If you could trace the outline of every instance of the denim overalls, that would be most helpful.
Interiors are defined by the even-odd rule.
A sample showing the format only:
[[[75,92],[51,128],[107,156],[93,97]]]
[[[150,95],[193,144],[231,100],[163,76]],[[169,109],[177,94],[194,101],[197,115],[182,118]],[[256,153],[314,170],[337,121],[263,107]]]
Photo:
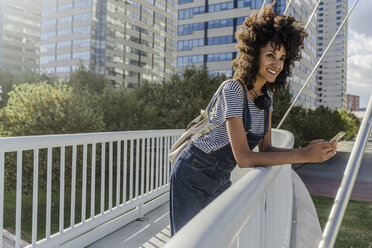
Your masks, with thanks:
[[[210,153],[206,153],[194,145],[191,141],[186,148],[180,154],[173,166],[171,174],[170,191],[170,212],[171,236],[179,230],[190,220],[205,207],[227,189],[231,186],[230,176],[237,163],[234,157],[230,143],[219,149]],[[265,109],[265,132],[261,135],[256,135],[247,131],[250,129],[251,123],[246,91],[244,88],[243,113],[243,121],[249,146],[251,150],[260,142],[266,132],[268,123],[268,115],[269,111]]]

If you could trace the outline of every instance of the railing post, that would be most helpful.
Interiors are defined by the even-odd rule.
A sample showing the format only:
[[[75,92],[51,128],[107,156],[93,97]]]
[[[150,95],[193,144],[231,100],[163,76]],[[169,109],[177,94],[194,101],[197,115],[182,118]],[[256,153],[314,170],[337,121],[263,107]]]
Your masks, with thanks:
[[[15,246],[16,248],[20,247],[21,233],[21,219],[22,205],[21,207],[22,201],[22,154],[23,154],[22,150],[18,150],[17,153],[17,170],[16,189],[16,235]]]
[[[369,135],[371,131],[372,123],[372,97],[371,95],[369,102],[366,112],[364,117],[348,162],[346,167],[342,181],[335,198],[333,206],[323,233],[322,238],[319,244],[319,248],[324,248],[333,247],[348,203],[356,178],[363,158],[364,152]]]
[[[4,172],[5,162],[4,164],[5,158],[5,154],[2,152],[0,152],[0,246],[2,246],[3,242],[3,225],[4,207]]]

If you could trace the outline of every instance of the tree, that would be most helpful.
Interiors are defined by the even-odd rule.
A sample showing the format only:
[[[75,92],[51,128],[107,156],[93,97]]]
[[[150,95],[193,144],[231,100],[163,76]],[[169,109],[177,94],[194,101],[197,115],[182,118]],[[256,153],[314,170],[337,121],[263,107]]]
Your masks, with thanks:
[[[3,131],[7,132],[10,136],[24,136],[29,135],[52,134],[88,132],[103,130],[103,124],[101,116],[93,111],[86,98],[72,98],[72,88],[62,84],[58,84],[52,85],[44,83],[37,84],[23,84],[16,87],[13,91],[9,93],[10,98],[7,106],[2,110]]]
[[[0,84],[1,88],[0,95],[0,108],[5,107],[7,104],[9,98],[8,93],[13,90],[15,86],[25,83],[32,83],[45,82],[49,84],[52,84],[57,81],[57,78],[44,74],[40,74],[33,72],[30,70],[26,70],[21,76],[17,77],[13,75],[8,71],[6,71],[0,68]]]
[[[8,71],[6,71],[0,68],[0,84],[1,88],[0,95],[0,108],[4,107],[7,103],[9,98],[8,93],[13,90],[14,85],[15,87],[16,82],[16,78]]]
[[[71,74],[69,81],[69,85],[73,88],[74,93],[77,92],[85,94],[87,93],[92,94],[101,94],[106,87],[108,87],[112,86],[112,85],[108,79],[107,79],[102,75],[97,75],[92,72],[88,71],[85,67],[81,65],[78,70]]]
[[[17,86],[9,95],[10,97],[7,105],[2,111],[3,130],[9,136],[20,136],[50,134],[57,134],[78,133],[104,131],[104,125],[101,114],[94,111],[91,105],[90,98],[71,94],[73,89],[65,84],[56,84],[52,85],[45,83],[27,83]],[[23,151],[23,159],[24,163],[23,172],[23,186],[24,192],[28,193],[32,188],[33,162],[33,155],[32,151]],[[16,153],[9,153],[6,157],[6,165],[5,174],[7,179],[5,183],[6,190],[15,188],[16,166]],[[47,152],[45,149],[39,149],[39,177],[41,181],[46,180],[47,176],[46,162]],[[71,168],[72,162],[71,147],[66,147],[66,183],[69,183],[71,178]],[[53,148],[53,165],[59,165],[60,148]],[[59,182],[59,169],[58,167],[53,170],[52,178],[53,182]],[[79,183],[81,176],[81,170],[78,170],[77,174]],[[78,156],[81,156],[81,147],[78,147]],[[40,189],[44,189],[46,185],[42,184]],[[77,159],[78,163],[81,163],[81,159]]]
[[[205,67],[188,67],[183,71],[181,75],[173,75],[169,80],[159,84],[149,83],[145,83],[139,88],[135,89],[136,98],[141,106],[143,116],[148,124],[145,128],[150,129],[179,128],[185,128],[187,124],[199,114],[201,109],[205,109],[211,98],[219,86],[225,79],[224,75],[213,77],[209,75]]]
[[[279,91],[275,92],[273,99],[274,100],[273,104],[272,121],[272,125],[273,127],[277,127],[282,119],[289,108],[291,104],[291,98],[290,87],[288,83],[285,88]]]

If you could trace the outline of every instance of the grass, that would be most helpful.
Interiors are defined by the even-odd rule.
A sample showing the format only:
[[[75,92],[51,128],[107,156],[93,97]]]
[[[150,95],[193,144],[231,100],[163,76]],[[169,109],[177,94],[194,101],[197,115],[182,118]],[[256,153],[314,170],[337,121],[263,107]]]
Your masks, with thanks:
[[[372,248],[372,202],[349,201],[340,230],[339,231],[335,246],[335,248]],[[321,226],[323,231],[330,212],[334,201],[334,199],[325,197],[317,196],[312,196],[312,198],[316,208]]]

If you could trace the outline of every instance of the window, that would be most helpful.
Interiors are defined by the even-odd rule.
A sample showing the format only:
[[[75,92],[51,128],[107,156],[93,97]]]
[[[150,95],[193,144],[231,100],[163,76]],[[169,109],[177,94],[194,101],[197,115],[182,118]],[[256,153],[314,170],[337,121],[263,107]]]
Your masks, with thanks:
[[[75,2],[74,4],[74,8],[90,8],[91,6],[91,0],[83,0],[81,1]]]
[[[91,13],[90,12],[86,12],[88,13],[85,13],[74,15],[74,21],[90,21],[91,17]]]
[[[207,62],[212,62],[223,61],[227,61],[232,60],[233,54],[231,53],[220,53],[216,54],[208,54],[207,57]]]
[[[72,3],[68,3],[70,4],[66,4],[58,6],[58,11],[60,11],[72,9]]]
[[[189,19],[193,17],[193,15],[205,13],[205,6],[199,6],[201,7],[196,7],[187,9],[179,10],[178,13],[178,19],[181,20],[185,19]]]
[[[178,52],[179,51],[191,50],[193,47],[204,46],[204,39],[202,38],[203,39],[198,39],[188,40],[178,41],[177,48]]]
[[[73,53],[73,59],[85,60],[89,60],[90,54],[89,52],[81,52],[79,53]]]
[[[90,46],[90,39],[83,39],[79,40],[74,40],[73,42],[73,46],[83,47],[87,47]]]
[[[178,0],[178,4],[184,4],[193,2],[193,0]]]
[[[225,19],[221,20],[213,21],[208,22],[208,29],[216,28],[220,28],[224,27],[233,26],[233,20],[232,18],[230,19]]]
[[[41,28],[48,28],[48,27],[56,24],[56,19],[51,19],[53,20],[49,20],[43,21],[41,23]]]
[[[86,25],[88,26],[84,26],[74,27],[73,33],[76,34],[76,33],[85,34],[89,34],[90,32],[90,25]]]
[[[55,48],[55,43],[47,43],[49,44],[45,44],[41,45],[41,52],[46,52],[50,50],[54,50]]]
[[[63,73],[70,72],[70,66],[59,66],[61,67],[56,67],[56,72],[59,73]]]
[[[71,46],[71,42],[70,41],[66,41],[64,42],[58,42],[57,44],[57,48],[61,48],[70,47]]]
[[[64,17],[58,18],[58,24],[60,24],[70,22],[72,21],[72,16],[66,16]]]
[[[51,55],[47,56],[41,56],[40,59],[40,64],[46,64],[55,60],[55,56],[54,55]]]
[[[251,0],[238,0],[238,8],[247,7],[251,7]]]
[[[57,56],[57,60],[69,60],[71,58],[71,54],[70,53],[67,53],[63,54],[58,54]]]
[[[58,30],[57,34],[59,35],[57,36],[67,35],[72,33],[71,29],[69,28],[70,29],[66,29]]]
[[[233,41],[233,36],[229,35],[230,36],[226,36],[212,37],[208,38],[208,45],[214,45],[225,44],[232,43]]]
[[[235,8],[234,7],[234,2],[229,2],[225,3],[227,2],[224,3],[212,4],[208,6],[208,12],[215,12],[227,10]]]
[[[194,63],[203,63],[204,59],[204,55],[194,55],[192,56],[182,56],[177,58],[177,66],[180,67],[186,66],[190,65]]]

